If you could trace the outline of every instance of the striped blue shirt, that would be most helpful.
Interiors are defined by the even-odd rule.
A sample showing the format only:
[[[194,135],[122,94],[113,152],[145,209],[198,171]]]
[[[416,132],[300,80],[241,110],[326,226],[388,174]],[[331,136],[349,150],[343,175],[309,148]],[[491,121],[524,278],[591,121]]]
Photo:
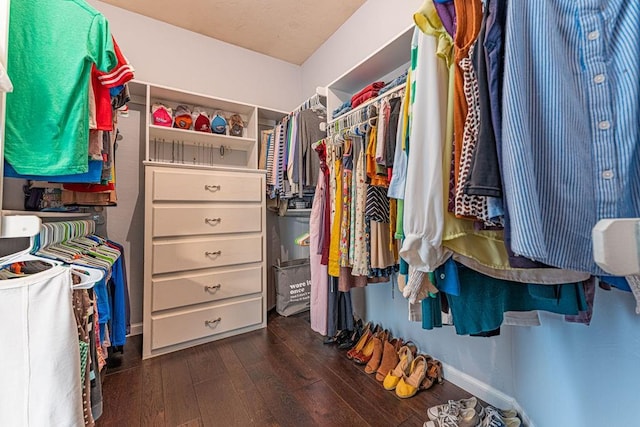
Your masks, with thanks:
[[[509,213],[512,248],[515,253],[558,267],[603,274],[593,261],[591,232],[598,219],[618,217],[640,217],[640,0],[511,0],[508,5],[505,41],[505,68],[503,92],[503,128],[502,155],[505,198]]]

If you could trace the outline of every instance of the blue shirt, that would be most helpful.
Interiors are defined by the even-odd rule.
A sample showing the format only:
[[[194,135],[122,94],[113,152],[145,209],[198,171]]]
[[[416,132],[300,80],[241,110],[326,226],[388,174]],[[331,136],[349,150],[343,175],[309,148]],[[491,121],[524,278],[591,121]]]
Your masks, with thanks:
[[[513,252],[558,267],[604,274],[593,260],[591,232],[598,219],[640,216],[640,57],[640,2],[625,0],[550,0],[510,2],[507,12],[503,92],[502,160],[504,192],[509,213]]]

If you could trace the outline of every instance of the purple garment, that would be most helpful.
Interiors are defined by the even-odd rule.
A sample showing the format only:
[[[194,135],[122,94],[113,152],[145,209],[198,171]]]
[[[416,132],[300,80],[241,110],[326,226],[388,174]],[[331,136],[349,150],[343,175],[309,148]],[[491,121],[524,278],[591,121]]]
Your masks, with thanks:
[[[573,323],[580,323],[584,324],[588,326],[590,324],[592,317],[594,304],[596,285],[596,279],[593,275],[592,277],[582,283],[588,307],[588,311],[582,311],[577,315],[565,315],[565,321]]]
[[[455,38],[456,27],[457,27],[454,0],[449,0],[447,1],[434,1],[434,5],[442,23],[444,27],[451,37]]]

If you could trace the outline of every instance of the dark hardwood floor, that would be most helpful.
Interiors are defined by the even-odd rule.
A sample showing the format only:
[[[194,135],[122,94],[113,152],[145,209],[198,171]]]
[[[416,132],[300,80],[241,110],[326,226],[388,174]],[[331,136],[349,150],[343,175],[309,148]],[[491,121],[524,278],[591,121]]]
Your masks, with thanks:
[[[104,413],[97,423],[98,427],[117,426],[165,426],[169,427],[226,426],[406,426],[422,426],[426,419],[426,407],[470,395],[447,381],[409,399],[398,399],[393,392],[385,391],[372,375],[364,373],[363,368],[346,359],[344,352],[323,344],[322,337],[310,329],[307,313],[286,318],[271,313],[266,329],[218,341],[141,362],[141,336],[130,338],[126,346],[122,366],[107,373],[103,383]]]

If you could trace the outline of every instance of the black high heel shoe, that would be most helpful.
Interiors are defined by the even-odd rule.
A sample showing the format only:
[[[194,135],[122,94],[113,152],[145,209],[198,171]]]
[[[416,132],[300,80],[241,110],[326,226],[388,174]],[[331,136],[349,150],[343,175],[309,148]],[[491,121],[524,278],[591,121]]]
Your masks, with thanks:
[[[337,331],[335,335],[330,337],[326,337],[323,342],[325,344],[338,344],[345,341],[351,335],[351,331],[345,330],[339,330],[341,331]]]
[[[353,348],[360,339],[364,330],[364,326],[362,320],[358,319],[354,324],[354,329],[352,333],[344,340],[338,344],[338,348],[343,350],[347,350]]]

